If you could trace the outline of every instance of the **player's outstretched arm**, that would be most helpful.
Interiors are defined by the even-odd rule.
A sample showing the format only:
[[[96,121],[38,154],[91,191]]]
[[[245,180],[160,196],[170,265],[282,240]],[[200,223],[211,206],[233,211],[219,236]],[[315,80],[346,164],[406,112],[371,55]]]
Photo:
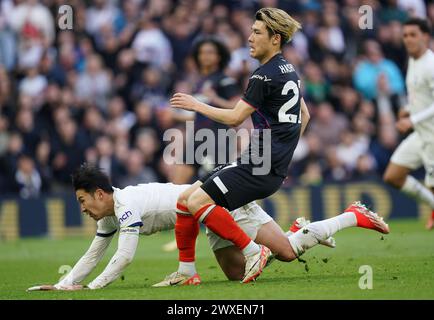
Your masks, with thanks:
[[[303,98],[302,97],[300,101],[301,113],[301,129],[300,136],[302,136],[305,130],[310,119],[310,116],[309,111],[305,102]]]
[[[35,286],[28,289],[28,291],[53,290],[78,290],[84,287],[78,284],[89,275],[93,270],[104,255],[114,235],[107,237],[103,237],[96,235],[89,248],[83,256],[79,260],[68,274],[68,275],[56,284],[54,285],[47,285]]]
[[[235,107],[232,109],[226,109],[216,108],[201,102],[196,99],[192,96],[187,94],[177,93],[171,98],[170,103],[172,107],[177,108],[198,112],[211,119],[211,120],[225,124],[229,126],[236,126],[240,125],[243,121],[256,110],[248,104],[242,100],[239,100]]]
[[[124,228],[121,228],[118,243],[118,248],[115,254],[112,258],[103,272],[94,280],[90,283],[87,287],[91,289],[98,289],[102,288],[106,286],[117,279],[121,275],[124,270],[133,260],[138,243],[139,227],[128,227]]]

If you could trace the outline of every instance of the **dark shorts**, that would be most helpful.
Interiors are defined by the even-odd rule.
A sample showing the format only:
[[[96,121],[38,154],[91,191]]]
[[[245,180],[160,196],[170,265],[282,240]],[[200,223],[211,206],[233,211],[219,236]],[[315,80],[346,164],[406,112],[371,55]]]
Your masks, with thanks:
[[[226,142],[226,147],[216,144],[216,149],[211,152],[211,154],[205,154],[205,156],[198,159],[194,158],[195,161],[192,163],[187,163],[187,152],[184,152],[182,160],[185,165],[192,166],[196,174],[199,178],[208,177],[214,173],[214,169],[220,166],[225,165],[231,160],[228,152],[219,155],[220,150],[228,150],[228,142]],[[198,148],[204,143],[202,142],[194,141],[193,157],[194,157]],[[199,153],[202,155],[202,152]]]
[[[227,164],[218,166],[209,174],[199,180],[204,183],[200,186],[214,201],[218,205],[224,207],[230,211],[234,210],[255,200],[266,198],[276,192],[284,181],[284,177],[271,173],[267,175],[253,175],[252,171],[253,167],[249,164],[244,164],[236,163],[236,165],[232,164]]]

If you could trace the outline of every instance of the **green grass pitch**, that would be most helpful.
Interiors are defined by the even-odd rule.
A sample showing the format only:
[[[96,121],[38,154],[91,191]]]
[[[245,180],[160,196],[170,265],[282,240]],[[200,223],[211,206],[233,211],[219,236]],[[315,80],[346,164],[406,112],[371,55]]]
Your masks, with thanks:
[[[434,299],[434,233],[424,230],[422,222],[414,220],[395,220],[390,223],[391,234],[384,236],[373,231],[353,228],[336,234],[337,248],[333,249],[317,246],[301,257],[307,262],[294,261],[290,263],[275,262],[267,268],[257,282],[244,285],[237,282],[227,281],[219,268],[207,243],[204,232],[200,235],[197,252],[197,266],[202,279],[202,285],[194,287],[151,288],[152,284],[159,281],[177,268],[177,252],[164,253],[161,249],[163,244],[173,239],[173,232],[165,232],[150,236],[141,236],[140,242],[134,261],[125,271],[123,279],[119,279],[106,288],[94,291],[60,292],[26,292],[26,288],[39,284],[53,284],[63,275],[58,272],[62,265],[73,265],[89,246],[91,239],[70,238],[65,240],[31,239],[22,240],[12,243],[0,243],[0,299],[200,299]],[[359,280],[363,275],[358,272],[361,265],[371,266],[373,273],[373,289],[359,289]],[[115,237],[103,260],[85,282],[90,282],[105,266],[114,252],[117,246]]]

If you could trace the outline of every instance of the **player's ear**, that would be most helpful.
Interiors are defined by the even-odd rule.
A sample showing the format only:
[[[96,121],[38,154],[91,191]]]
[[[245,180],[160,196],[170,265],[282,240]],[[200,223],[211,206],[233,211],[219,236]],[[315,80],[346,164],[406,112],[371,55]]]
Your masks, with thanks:
[[[272,38],[272,44],[275,45],[280,45],[281,41],[281,35],[277,33],[275,33]]]
[[[101,200],[102,200],[103,196],[103,190],[101,189],[96,189],[95,193],[96,199]]]

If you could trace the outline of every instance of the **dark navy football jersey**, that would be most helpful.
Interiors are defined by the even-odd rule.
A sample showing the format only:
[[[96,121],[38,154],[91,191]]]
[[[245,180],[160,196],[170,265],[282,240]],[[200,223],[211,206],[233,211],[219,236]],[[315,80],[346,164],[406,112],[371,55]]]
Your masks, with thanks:
[[[300,85],[300,80],[293,66],[281,54],[277,54],[266,63],[255,70],[249,81],[247,88],[242,99],[256,110],[251,116],[254,126],[259,132],[259,136],[263,138],[263,129],[271,129],[271,171],[286,178],[288,167],[299,139],[301,126],[300,103],[301,98]],[[259,142],[259,151],[262,152],[264,140],[260,137]],[[253,152],[250,145],[249,152],[251,157]]]

